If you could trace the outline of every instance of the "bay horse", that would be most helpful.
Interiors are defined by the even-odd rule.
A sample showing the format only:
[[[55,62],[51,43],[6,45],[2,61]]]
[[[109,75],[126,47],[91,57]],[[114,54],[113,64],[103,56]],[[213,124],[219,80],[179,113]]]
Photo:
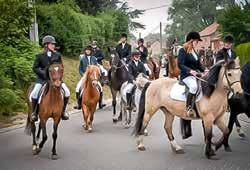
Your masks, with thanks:
[[[82,104],[82,110],[84,122],[83,126],[85,130],[89,131],[87,132],[92,132],[93,126],[92,128],[93,117],[94,119],[94,114],[96,110],[97,102],[98,104],[100,96],[100,92],[98,89],[98,82],[100,81],[101,73],[99,67],[95,65],[90,65],[86,67],[88,68],[87,69],[83,76],[83,81],[81,89],[84,89],[83,92],[81,104]]]
[[[226,143],[229,133],[228,129],[224,122],[224,115],[227,108],[227,97],[228,91],[232,91],[232,84],[240,86],[239,80],[241,72],[239,68],[232,67],[232,64],[226,63],[222,60],[210,69],[208,76],[205,81],[208,83],[202,85],[203,96],[196,104],[199,117],[204,121],[205,135],[206,143],[205,154],[208,159],[212,158],[215,154],[215,152],[212,148],[212,124],[216,124],[223,133],[223,135],[219,141],[216,145],[216,149],[220,148],[223,143],[227,152],[230,150],[230,146]],[[134,132],[137,138],[137,146],[138,150],[143,151],[146,149],[143,143],[143,136],[144,130],[147,126],[150,120],[157,110],[161,109],[165,115],[165,123],[164,127],[169,139],[172,148],[175,153],[184,153],[183,148],[176,142],[172,133],[172,126],[175,115],[176,116],[189,120],[193,118],[187,116],[185,102],[174,100],[170,97],[170,91],[174,84],[178,82],[177,80],[169,78],[163,78],[151,82],[146,84],[142,92],[140,102],[139,110]]]
[[[32,122],[30,116],[31,118],[31,113],[32,111],[31,106],[31,102],[28,102],[28,119],[27,117],[25,132],[29,135],[33,134],[32,135],[33,139],[32,151],[34,155],[36,155],[40,153],[44,145],[47,140],[46,124],[48,119],[51,118],[53,119],[53,135],[52,133],[53,141],[52,154],[51,158],[53,159],[57,159],[58,158],[56,150],[57,130],[60,122],[63,109],[63,105],[64,101],[63,97],[64,95],[61,87],[64,69],[62,65],[63,64],[52,64],[49,68],[49,76],[50,80],[45,84],[43,92],[40,100],[40,104],[38,106],[38,114],[40,119],[39,126],[41,128],[42,132],[42,141],[37,146],[35,134],[36,132],[36,127],[35,122]],[[33,85],[29,87],[28,94],[28,100],[29,98],[30,94],[34,86],[35,85]]]
[[[150,57],[147,61],[147,64],[149,68],[151,71],[151,75],[149,75],[149,79],[151,80],[155,80],[159,78],[160,74],[161,64],[160,60],[157,60]]]
[[[117,94],[120,90],[123,83],[127,81],[128,81],[129,77],[128,69],[125,62],[122,62],[119,57],[115,49],[110,47],[108,50],[110,54],[111,58],[110,59],[110,65],[111,67],[108,73],[109,80],[110,84],[110,88],[112,96],[113,115],[113,123],[115,123],[122,120],[122,114],[120,109],[119,117],[118,115],[117,117],[116,110],[116,106],[117,102],[116,98]]]

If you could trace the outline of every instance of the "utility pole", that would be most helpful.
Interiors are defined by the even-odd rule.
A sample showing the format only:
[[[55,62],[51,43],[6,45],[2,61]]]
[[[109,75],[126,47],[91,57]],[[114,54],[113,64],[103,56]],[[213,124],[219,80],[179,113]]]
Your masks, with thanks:
[[[162,53],[162,22],[160,22],[160,43],[161,55]]]
[[[37,20],[36,15],[36,10],[34,10],[34,18],[32,19],[32,23],[30,27],[29,28],[29,34],[30,40],[36,43],[39,43],[38,28]],[[28,6],[32,8],[33,8],[34,4],[35,4],[35,0],[28,0]]]
[[[139,34],[139,40],[141,37],[141,31]]]

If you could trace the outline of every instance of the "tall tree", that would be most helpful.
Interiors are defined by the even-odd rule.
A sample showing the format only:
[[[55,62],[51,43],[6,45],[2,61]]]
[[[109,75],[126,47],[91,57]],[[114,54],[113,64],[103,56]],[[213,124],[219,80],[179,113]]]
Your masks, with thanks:
[[[191,31],[200,31],[207,26],[211,24],[215,21],[217,15],[223,8],[231,5],[234,4],[234,0],[173,0],[172,6],[168,9],[168,16],[169,14],[168,21],[172,23],[167,25],[165,30],[169,37],[174,38],[172,37],[177,37],[178,40],[183,41],[186,34]]]

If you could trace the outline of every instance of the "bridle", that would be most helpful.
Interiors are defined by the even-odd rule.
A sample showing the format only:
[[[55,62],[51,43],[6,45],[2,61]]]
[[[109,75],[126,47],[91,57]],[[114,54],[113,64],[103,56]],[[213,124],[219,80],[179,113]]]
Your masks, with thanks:
[[[227,69],[225,69],[224,72],[225,77],[228,85],[228,87],[225,87],[227,90],[234,93],[234,91],[232,87],[235,83],[239,83],[241,81],[239,80],[232,82],[230,82],[227,74]],[[237,70],[241,68],[239,67],[234,67],[236,68],[230,68],[233,70]]]

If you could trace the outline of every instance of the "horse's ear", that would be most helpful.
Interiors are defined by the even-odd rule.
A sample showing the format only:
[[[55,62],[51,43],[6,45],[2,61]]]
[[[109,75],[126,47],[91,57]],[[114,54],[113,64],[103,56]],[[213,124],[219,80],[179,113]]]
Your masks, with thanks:
[[[235,64],[237,68],[238,67],[240,66],[240,58],[238,56],[235,60]]]
[[[109,54],[111,51],[110,47],[107,47]]]

